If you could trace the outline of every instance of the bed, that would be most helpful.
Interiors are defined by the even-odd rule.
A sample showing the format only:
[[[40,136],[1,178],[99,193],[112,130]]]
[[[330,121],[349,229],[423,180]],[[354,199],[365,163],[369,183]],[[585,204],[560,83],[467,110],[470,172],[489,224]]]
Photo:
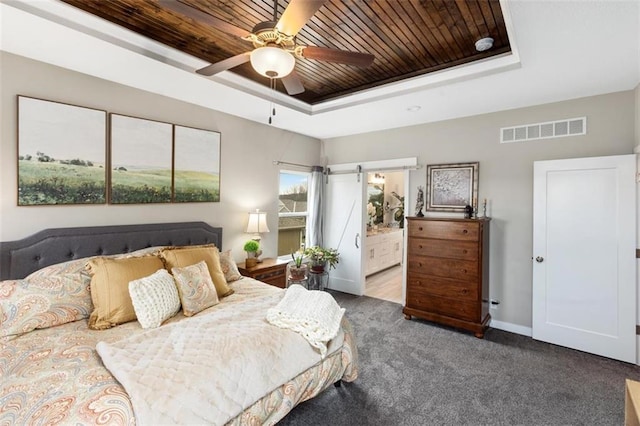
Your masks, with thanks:
[[[333,384],[356,380],[358,371],[354,334],[347,319],[342,317],[336,337],[329,341],[323,355],[298,333],[271,325],[265,319],[265,313],[283,301],[286,291],[243,276],[225,283],[230,291],[215,304],[188,318],[182,310],[155,328],[141,328],[142,319],[113,324],[98,330],[88,328],[98,306],[92,294],[96,286],[95,266],[100,261],[124,264],[150,258],[171,250],[197,250],[201,247],[215,247],[227,279],[222,250],[222,230],[201,222],[49,229],[19,241],[0,243],[0,424],[133,424],[140,423],[275,424],[298,404],[315,396]]]

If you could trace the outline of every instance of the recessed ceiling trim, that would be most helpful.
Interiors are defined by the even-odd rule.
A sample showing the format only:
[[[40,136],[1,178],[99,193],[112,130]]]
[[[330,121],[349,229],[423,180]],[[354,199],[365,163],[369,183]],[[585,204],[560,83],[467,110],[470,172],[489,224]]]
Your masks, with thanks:
[[[285,106],[294,110],[309,115],[313,115],[312,106],[307,103],[291,97],[281,92],[275,92],[267,87],[254,81],[229,71],[225,71],[208,78],[208,79],[260,98],[272,101],[280,105]]]
[[[277,99],[283,104],[295,110],[311,115],[315,115],[386,99],[401,96],[421,90],[425,90],[444,85],[516,69],[521,66],[519,56],[509,53],[462,65],[444,70],[431,73],[426,76],[420,76],[361,91],[344,97],[330,100],[314,105],[308,104],[282,94]],[[263,98],[267,97],[271,94],[268,88],[231,72],[226,71],[217,75],[213,79],[227,85]]]
[[[28,2],[13,0],[3,0],[2,3],[17,9],[115,45],[139,54],[190,72],[198,68],[208,65],[208,63],[178,50],[147,38],[126,28],[118,26],[101,18],[61,2],[50,0],[40,0],[36,2]]]
[[[216,82],[292,109],[303,114],[314,115],[360,105],[370,102],[391,98],[455,82],[462,81],[516,68],[520,66],[520,62],[507,1],[500,1],[512,53],[496,56],[446,69],[367,89],[348,95],[312,105],[281,93],[272,91],[266,86],[254,82],[235,73],[226,71],[208,79]],[[61,2],[46,0],[30,3],[19,2],[14,0],[4,0],[8,5],[121,47],[130,51],[175,67],[190,73],[209,64],[204,61],[155,41],[122,27]]]
[[[375,101],[401,96],[421,90],[425,90],[444,85],[476,78],[496,73],[512,70],[520,67],[520,59],[512,54],[505,54],[489,58],[431,73],[425,76],[419,76],[373,88],[364,90],[354,94],[320,103],[312,106],[312,115],[333,111],[344,108],[356,106]]]

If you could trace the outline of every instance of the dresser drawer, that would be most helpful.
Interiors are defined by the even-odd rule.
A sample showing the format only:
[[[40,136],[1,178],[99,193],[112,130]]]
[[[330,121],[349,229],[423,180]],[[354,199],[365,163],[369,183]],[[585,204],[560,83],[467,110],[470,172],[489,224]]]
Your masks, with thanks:
[[[286,277],[284,271],[280,269],[274,270],[266,272],[255,274],[253,278],[260,281],[282,288],[285,288],[286,284]]]
[[[415,272],[420,274],[451,278],[461,280],[477,282],[479,265],[477,261],[473,261],[417,256],[409,256],[408,261],[408,271]]]
[[[266,258],[262,262],[257,264],[256,266],[247,268],[245,263],[238,264],[238,270],[242,275],[282,288],[286,288],[286,271],[288,260],[282,260],[270,258]]]
[[[468,321],[479,321],[479,307],[477,302],[464,301],[423,294],[409,290],[407,294],[407,307],[421,310]]]
[[[423,238],[410,238],[408,244],[409,255],[416,255],[449,258],[478,261],[478,243],[469,241],[444,241],[435,239]]]
[[[478,301],[478,283],[469,281],[461,281],[432,276],[428,276],[420,274],[410,273],[407,279],[407,289],[413,294],[432,295],[444,297],[449,297],[457,300]]]
[[[479,235],[479,223],[471,221],[460,222],[442,221],[425,221],[418,220],[409,222],[409,236],[414,237],[457,240],[470,241],[478,241]]]

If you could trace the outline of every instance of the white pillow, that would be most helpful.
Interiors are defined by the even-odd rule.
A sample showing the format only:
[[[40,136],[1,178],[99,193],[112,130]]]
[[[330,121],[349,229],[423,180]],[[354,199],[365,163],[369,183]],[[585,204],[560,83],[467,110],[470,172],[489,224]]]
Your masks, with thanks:
[[[151,275],[135,280],[129,282],[129,292],[137,318],[143,328],[155,328],[161,326],[162,322],[174,316],[180,309],[180,300],[174,279],[165,269],[160,269]]]

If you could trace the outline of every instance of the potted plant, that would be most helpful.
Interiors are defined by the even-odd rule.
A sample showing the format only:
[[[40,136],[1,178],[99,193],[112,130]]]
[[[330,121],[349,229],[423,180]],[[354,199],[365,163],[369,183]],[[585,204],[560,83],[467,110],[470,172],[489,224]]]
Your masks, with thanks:
[[[291,256],[293,260],[294,264],[289,268],[289,272],[290,276],[289,279],[293,281],[298,281],[306,279],[307,264],[303,263],[304,256],[304,252],[300,251],[295,252],[297,253],[292,253]]]
[[[245,262],[245,266],[249,268],[257,266],[258,261],[257,256],[258,258],[259,244],[256,240],[248,240],[244,245],[244,250],[247,254],[247,258]]]
[[[395,192],[391,192],[391,195],[400,203],[391,209],[395,212],[393,212],[393,218],[398,224],[399,228],[404,228],[404,201],[405,197],[400,195]]]
[[[311,270],[318,273],[324,272],[327,266],[331,269],[335,267],[339,262],[339,254],[336,249],[330,248],[325,248],[318,246],[314,246],[306,249],[304,253],[311,261]]]

